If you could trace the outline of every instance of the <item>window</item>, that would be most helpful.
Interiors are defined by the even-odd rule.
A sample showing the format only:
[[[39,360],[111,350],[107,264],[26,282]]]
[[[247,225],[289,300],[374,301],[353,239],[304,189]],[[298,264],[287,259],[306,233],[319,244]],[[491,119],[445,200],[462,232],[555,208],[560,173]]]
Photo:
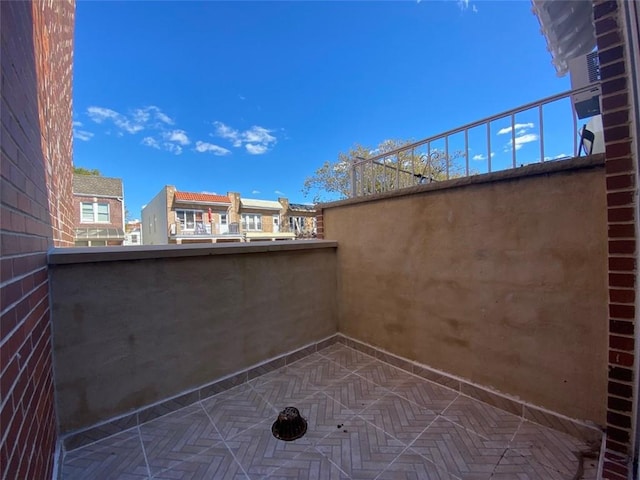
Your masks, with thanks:
[[[243,230],[248,231],[262,231],[262,215],[258,214],[242,214],[242,226]]]
[[[81,202],[81,223],[110,223],[109,204],[105,203],[89,203]]]
[[[305,217],[300,216],[298,217],[289,217],[289,223],[290,231],[296,233],[300,233],[304,231],[305,229]]]
[[[196,229],[196,222],[202,222],[202,212],[191,210],[176,210],[176,216],[181,226],[181,230],[192,231]]]
[[[195,211],[180,210],[176,210],[176,217],[181,226],[181,230],[195,230]]]
[[[220,225],[228,225],[228,215],[226,214],[220,214]]]
[[[183,232],[193,232],[196,234],[203,234],[210,233],[210,225],[205,225],[204,219],[205,217],[205,212],[201,210],[176,210],[176,216],[177,220],[180,224],[181,230]]]

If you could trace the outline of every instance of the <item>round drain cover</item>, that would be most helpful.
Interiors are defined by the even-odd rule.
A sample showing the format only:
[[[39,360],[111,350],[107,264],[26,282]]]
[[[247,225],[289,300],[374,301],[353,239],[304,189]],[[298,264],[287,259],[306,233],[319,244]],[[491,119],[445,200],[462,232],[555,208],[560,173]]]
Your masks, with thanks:
[[[307,422],[300,414],[297,408],[293,407],[287,407],[280,412],[277,419],[272,426],[272,434],[278,439],[286,441],[290,441],[295,440],[301,437],[306,433],[307,427]]]

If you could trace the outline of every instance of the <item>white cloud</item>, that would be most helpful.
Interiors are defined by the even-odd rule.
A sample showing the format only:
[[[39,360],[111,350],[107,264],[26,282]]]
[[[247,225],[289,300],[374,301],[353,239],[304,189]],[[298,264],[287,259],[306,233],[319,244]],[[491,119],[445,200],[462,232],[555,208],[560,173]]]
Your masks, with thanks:
[[[527,143],[535,142],[539,138],[537,134],[525,134],[515,138],[515,150],[519,150]],[[512,141],[510,140],[505,147],[505,151],[511,150],[512,146]]]
[[[227,155],[231,153],[228,149],[206,142],[198,141],[197,140],[195,148],[196,151],[202,153],[208,152],[212,153],[217,156],[223,156]]]
[[[156,118],[160,121],[167,124],[172,125],[174,124],[174,121],[168,116],[162,112],[158,110],[156,113]]]
[[[151,137],[146,137],[142,139],[141,143],[146,146],[157,149],[160,149],[160,145],[159,145],[158,141]]]
[[[252,192],[250,193],[254,194],[258,194],[262,193],[258,190],[252,190]]]
[[[275,194],[283,196],[286,195],[285,193],[279,190],[275,190],[274,192]]]
[[[241,136],[240,132],[228,126],[221,122],[217,121],[213,123],[216,128],[215,135],[229,140],[231,141],[234,147],[239,147],[242,145]]]
[[[73,128],[73,137],[76,139],[83,141],[89,141],[94,135],[93,133],[86,131]],[[75,123],[73,124],[78,123],[80,122],[74,122]]]
[[[268,144],[276,142],[276,138],[270,134],[271,131],[262,127],[257,126],[253,126],[248,130],[243,133],[244,141],[252,143]]]
[[[87,112],[89,116],[93,121],[97,123],[101,123],[105,120],[111,118],[111,119],[120,117],[121,115],[113,110],[107,108],[99,107],[91,106],[93,107],[88,107]]]
[[[477,154],[472,157],[472,160],[480,161],[487,160],[487,155],[483,154]],[[491,155],[492,159],[495,155],[495,152],[491,152]]]
[[[175,142],[181,145],[185,146],[191,143],[185,131],[183,130],[174,130],[163,133],[164,139],[170,142]]]
[[[95,122],[100,124],[108,120],[112,121],[115,126],[124,131],[131,134],[134,134],[144,129],[144,125],[136,120],[132,120],[121,114],[111,109],[92,106],[87,109],[87,112],[90,118]]]
[[[132,111],[132,115],[135,120],[140,123],[147,123],[152,120],[156,121],[156,127],[157,125],[157,121],[168,125],[173,125],[175,121],[167,115],[157,106],[152,105],[144,107],[135,109]]]
[[[470,0],[456,0],[456,3],[461,12],[467,11],[470,6],[473,13],[477,13],[478,11],[476,5],[471,3]]]
[[[258,155],[263,154],[268,150],[268,146],[262,145],[248,143],[244,145],[247,151],[247,152],[253,155]]]
[[[181,146],[173,143],[165,142],[163,145],[164,149],[176,155],[180,155],[181,154],[183,150]]]
[[[546,161],[561,159],[565,158],[569,158],[569,155],[562,153],[555,156],[545,156],[544,159]]]
[[[244,100],[242,101],[246,100],[246,97],[240,94],[238,96],[240,100]]]
[[[78,121],[73,121],[73,125],[74,127],[78,126],[79,127],[83,126],[82,122]]]
[[[525,134],[528,129],[534,128],[534,124],[530,122],[531,123],[517,123],[513,126],[516,131],[516,135],[521,135]],[[497,134],[500,135],[511,133],[512,127],[511,126],[500,129]]]
[[[156,106],[149,106],[133,109],[128,116],[126,115],[105,107],[92,106],[87,109],[87,113],[91,120],[99,124],[109,121],[113,123],[120,131],[119,133],[126,132],[130,134],[135,134],[141,131],[149,128],[158,130],[162,129],[164,124],[174,124],[173,120],[165,114]]]
[[[257,155],[266,153],[271,146],[278,142],[276,137],[272,135],[272,130],[259,126],[254,126],[244,131],[240,131],[227,125],[222,122],[217,121],[212,124],[216,127],[214,135],[226,139],[230,141],[234,147],[238,148],[244,145],[248,153]]]

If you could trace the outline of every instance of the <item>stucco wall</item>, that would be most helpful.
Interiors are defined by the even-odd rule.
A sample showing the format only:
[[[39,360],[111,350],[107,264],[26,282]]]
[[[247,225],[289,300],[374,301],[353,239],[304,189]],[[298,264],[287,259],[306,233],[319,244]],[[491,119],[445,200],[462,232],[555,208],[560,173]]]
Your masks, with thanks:
[[[335,246],[320,248],[316,245],[274,245],[270,241],[268,247],[258,245],[165,247],[167,255],[196,254],[188,257],[99,261],[99,255],[146,255],[162,251],[123,247],[112,254],[101,248],[96,249],[96,263],[52,264],[51,274],[56,386],[59,420],[62,433],[85,427],[194,388],[328,336],[337,331]],[[87,252],[87,249],[67,249],[59,255],[73,255],[74,250]]]
[[[324,206],[325,239],[338,241],[338,283],[339,331],[386,350],[571,417],[604,424],[606,403],[607,291],[607,236],[603,165],[582,160],[530,167],[482,178],[487,182],[473,184],[479,177],[457,181],[458,187],[448,189],[444,183],[414,188],[411,195],[395,196],[360,203],[348,201]],[[518,178],[503,178],[572,166],[587,167]]]
[[[143,244],[148,245],[164,245],[168,244],[168,206],[173,199],[175,187],[165,186],[160,191],[141,211],[142,231]]]

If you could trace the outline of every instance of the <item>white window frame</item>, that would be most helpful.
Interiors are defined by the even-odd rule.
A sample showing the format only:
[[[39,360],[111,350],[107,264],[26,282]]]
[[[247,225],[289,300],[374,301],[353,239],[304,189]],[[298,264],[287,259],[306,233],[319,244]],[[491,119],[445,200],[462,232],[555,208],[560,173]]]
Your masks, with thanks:
[[[226,213],[220,213],[219,215],[220,225],[228,225],[228,214]]]
[[[302,216],[289,216],[289,226],[291,231],[295,233],[304,233],[306,226],[306,220],[305,222],[306,217]]]
[[[111,223],[110,218],[110,203],[90,202],[81,202],[80,207],[81,219],[81,223],[100,224],[107,224]],[[106,207],[107,220],[99,220],[99,215],[105,213],[100,211],[100,207]],[[91,212],[92,218],[88,219],[85,215],[84,208],[86,206],[91,206]]]
[[[175,209],[176,223],[179,223],[181,227],[181,231],[190,232],[195,232],[198,228],[202,234],[206,230],[206,226],[205,217],[206,212],[202,210],[188,209]],[[191,226],[187,227],[189,224],[189,217],[191,217]],[[181,219],[181,214],[183,214],[184,222],[182,217]]]
[[[262,214],[242,214],[241,218],[242,222],[242,227],[244,231],[262,231]]]

